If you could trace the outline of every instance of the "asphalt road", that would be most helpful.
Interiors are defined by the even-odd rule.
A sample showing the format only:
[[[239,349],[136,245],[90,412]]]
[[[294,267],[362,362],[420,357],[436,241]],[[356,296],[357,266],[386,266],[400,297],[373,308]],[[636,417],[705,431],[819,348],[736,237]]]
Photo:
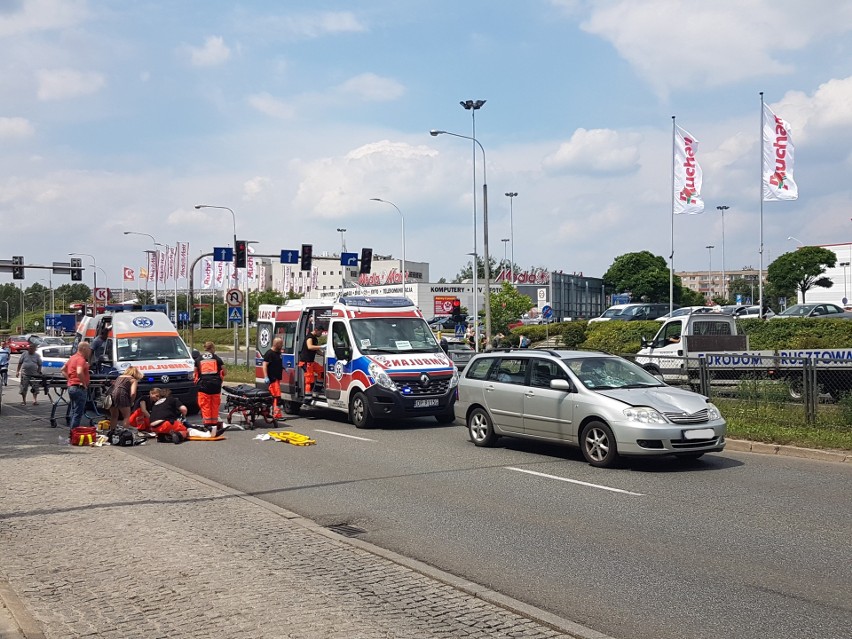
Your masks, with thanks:
[[[496,449],[475,449],[461,425],[441,426],[428,419],[372,430],[357,430],[335,414],[293,418],[279,427],[315,437],[317,446],[301,447],[254,438],[266,429],[229,433],[226,443],[155,444],[126,450],[132,454],[159,459],[257,496],[329,526],[345,524],[363,529],[362,539],[428,563],[613,636],[634,639],[758,639],[846,638],[852,625],[852,465],[742,453],[714,454],[687,465],[673,460],[637,461],[615,470],[592,469],[575,450],[503,439]]]

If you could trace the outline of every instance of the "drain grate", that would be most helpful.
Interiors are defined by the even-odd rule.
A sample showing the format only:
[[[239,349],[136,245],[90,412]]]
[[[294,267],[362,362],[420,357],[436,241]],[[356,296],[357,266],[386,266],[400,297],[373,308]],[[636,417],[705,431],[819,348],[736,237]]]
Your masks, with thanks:
[[[347,537],[354,537],[368,532],[364,529],[350,524],[339,524],[335,525],[326,526],[326,528],[337,533]]]

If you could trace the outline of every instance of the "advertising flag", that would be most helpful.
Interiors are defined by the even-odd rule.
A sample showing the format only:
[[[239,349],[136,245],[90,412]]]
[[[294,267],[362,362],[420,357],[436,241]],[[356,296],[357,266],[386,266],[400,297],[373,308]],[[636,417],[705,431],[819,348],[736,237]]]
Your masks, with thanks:
[[[215,261],[215,266],[214,289],[218,289],[222,287],[225,275],[225,263],[221,261]]]
[[[764,104],[763,122],[762,167],[763,201],[781,201],[796,200],[798,196],[798,189],[793,177],[794,165],[794,146],[789,123],[775,114],[768,105]]]
[[[704,203],[701,198],[702,178],[702,171],[696,157],[699,142],[696,138],[677,125],[675,131],[674,158],[674,214],[698,214],[704,212]]]
[[[150,282],[156,279],[157,269],[157,251],[151,251],[147,253],[148,259],[147,274],[147,278]]]
[[[189,250],[189,242],[178,242],[178,271],[177,276],[180,278],[188,278]]]
[[[123,281],[131,281],[131,282],[135,280],[135,273],[133,268],[127,267],[123,267]]]
[[[209,257],[202,260],[202,289],[211,289],[213,284],[213,277],[214,269],[213,262]]]
[[[176,279],[175,275],[176,273],[177,246],[167,248],[168,274],[168,279]]]
[[[157,281],[161,283],[165,283],[167,276],[167,266],[166,259],[167,257],[165,251],[157,251]]]
[[[140,280],[148,280],[149,273],[147,268],[145,267],[140,267],[139,271],[140,273]]]

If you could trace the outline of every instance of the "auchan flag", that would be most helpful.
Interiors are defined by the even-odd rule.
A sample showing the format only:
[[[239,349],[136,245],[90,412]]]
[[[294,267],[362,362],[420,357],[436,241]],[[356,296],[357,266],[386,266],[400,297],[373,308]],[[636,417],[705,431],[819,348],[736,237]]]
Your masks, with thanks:
[[[798,196],[798,189],[793,177],[794,163],[794,147],[789,123],[773,113],[769,106],[764,103],[763,124],[763,181],[763,201],[777,201],[796,200]]]
[[[677,125],[675,129],[674,160],[674,214],[698,214],[704,212],[704,203],[701,198],[702,172],[696,158],[699,143],[696,138]]]
[[[135,281],[135,276],[134,269],[129,267],[123,267],[123,281]]]

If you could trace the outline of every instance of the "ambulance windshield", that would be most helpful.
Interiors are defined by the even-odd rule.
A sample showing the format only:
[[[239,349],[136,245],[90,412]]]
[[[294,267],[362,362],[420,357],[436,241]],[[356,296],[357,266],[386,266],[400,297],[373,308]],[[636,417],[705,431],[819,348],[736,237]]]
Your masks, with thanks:
[[[351,324],[355,343],[361,352],[372,353],[432,352],[440,350],[434,335],[429,327],[422,318],[398,318],[378,317],[352,320]]]
[[[144,337],[119,338],[117,342],[117,357],[119,361],[160,360],[190,358],[191,356],[183,340],[177,336],[142,336]]]

